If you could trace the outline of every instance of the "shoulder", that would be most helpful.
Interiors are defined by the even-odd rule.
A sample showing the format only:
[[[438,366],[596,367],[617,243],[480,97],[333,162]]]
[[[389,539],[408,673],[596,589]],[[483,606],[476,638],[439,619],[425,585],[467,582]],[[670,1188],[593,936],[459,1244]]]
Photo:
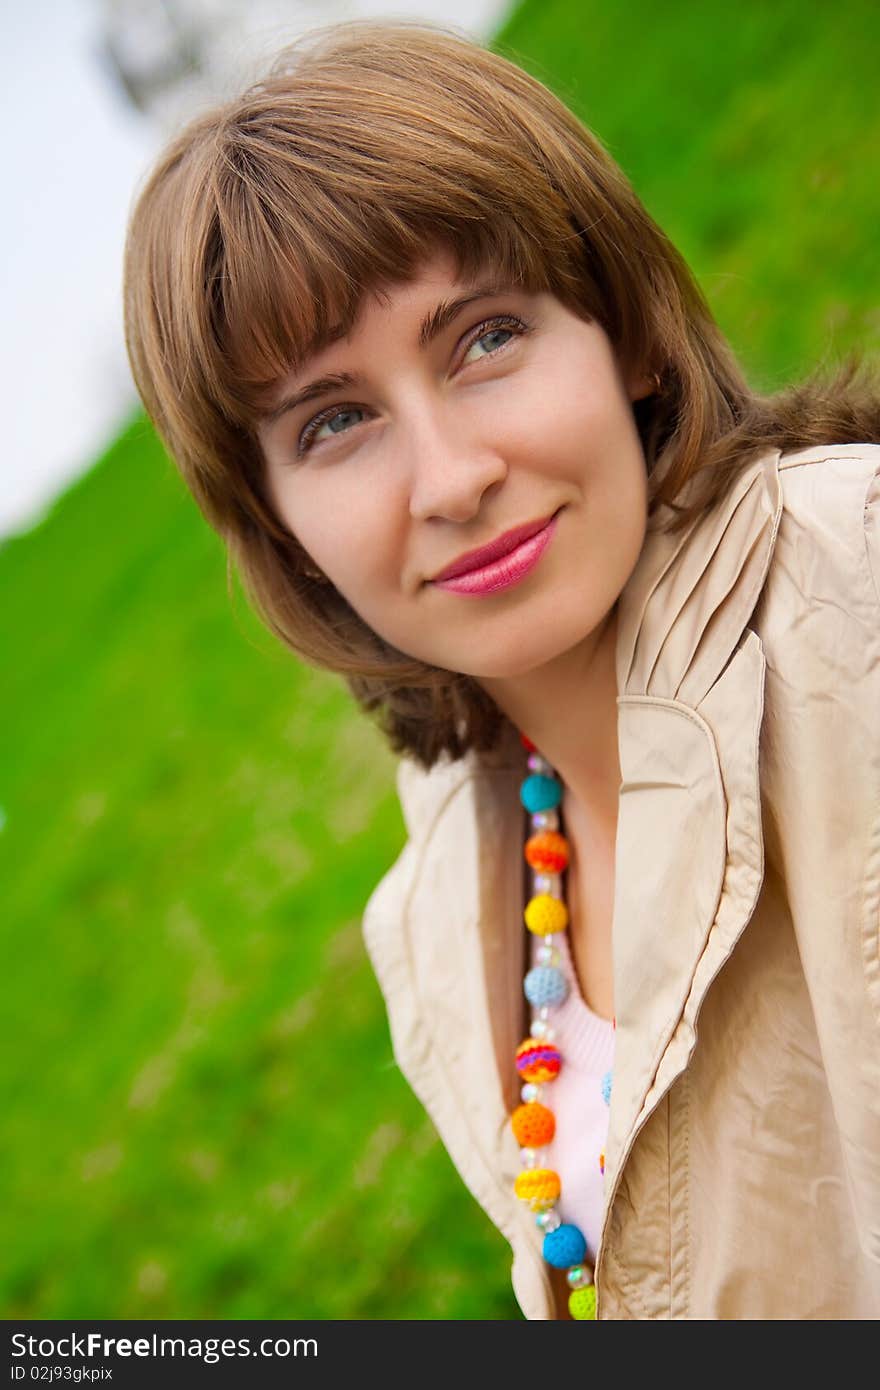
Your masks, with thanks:
[[[880,588],[880,445],[867,443],[837,445],[833,443],[782,454],[778,461],[782,508],[769,581],[772,596],[792,609],[816,615],[836,615],[838,640],[849,630],[855,637],[861,624],[876,630]]]
[[[824,843],[816,863],[828,865],[851,854],[873,830],[880,777],[880,446],[871,444],[829,445],[781,455],[778,464],[782,506],[770,570],[751,625],[761,640],[766,672],[761,764],[763,789],[782,824],[798,826],[798,846],[822,831],[832,834],[833,843]],[[829,826],[844,826],[846,831],[835,840]],[[849,864],[849,882],[858,878],[858,866]]]
[[[880,502],[880,443],[850,444],[816,446],[781,454],[777,464],[782,488],[784,508],[791,512],[805,515],[814,514],[817,526],[823,518],[864,525],[872,506]]]
[[[783,488],[785,504],[790,506],[796,501],[820,501],[826,505],[847,508],[862,486],[861,501],[865,503],[872,484],[880,475],[880,444],[864,442],[815,446],[780,454],[777,466]]]
[[[627,698],[657,697],[676,700],[696,709],[731,660],[745,633],[770,617],[795,640],[803,613],[855,606],[861,619],[876,626],[880,572],[880,444],[839,444],[832,443],[784,453],[774,447],[747,462],[717,503],[684,532],[668,533],[662,524],[665,509],[659,508],[648,530],[642,554],[620,598],[617,659],[619,692]]]
[[[362,923],[367,945],[375,963],[386,958],[400,938],[400,928],[416,893],[428,887],[429,904],[434,896],[432,885],[438,874],[447,875],[450,862],[459,865],[459,889],[464,889],[463,861],[474,842],[478,826],[487,831],[486,814],[494,826],[496,803],[510,797],[513,784],[522,773],[524,754],[515,729],[505,722],[497,745],[492,751],[470,751],[457,760],[444,755],[428,770],[406,755],[400,758],[396,772],[396,785],[406,836],[399,856],[376,885],[365,906]]]
[[[823,466],[836,462],[851,470],[860,468],[880,467],[880,443],[867,442],[849,443],[836,443],[831,441],[821,445],[814,445],[800,449],[783,452],[779,457],[778,468],[783,471],[795,469],[811,469],[818,465],[820,473]]]

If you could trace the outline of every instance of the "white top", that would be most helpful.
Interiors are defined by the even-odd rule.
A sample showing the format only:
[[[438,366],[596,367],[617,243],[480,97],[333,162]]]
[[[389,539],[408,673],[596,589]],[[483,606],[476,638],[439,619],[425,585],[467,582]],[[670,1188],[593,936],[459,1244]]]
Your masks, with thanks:
[[[587,1240],[589,1262],[594,1263],[601,1224],[604,1182],[600,1161],[608,1131],[609,1106],[603,1095],[603,1084],[614,1063],[615,1026],[595,1013],[583,999],[573,966],[566,930],[554,935],[553,944],[560,954],[558,966],[568,978],[569,992],[563,1004],[551,1008],[548,1019],[554,1030],[554,1042],[561,1052],[562,1063],[558,1078],[544,1086],[542,1100],[553,1113],[556,1121],[554,1140],[541,1151],[540,1165],[556,1170],[561,1180],[561,1194],[556,1207],[562,1221],[578,1226]],[[535,957],[542,938],[532,936],[532,965],[537,964]]]

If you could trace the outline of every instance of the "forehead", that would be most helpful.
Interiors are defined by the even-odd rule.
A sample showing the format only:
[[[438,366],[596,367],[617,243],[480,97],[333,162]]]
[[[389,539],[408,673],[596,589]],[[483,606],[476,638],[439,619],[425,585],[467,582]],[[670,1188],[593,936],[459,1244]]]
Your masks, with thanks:
[[[465,276],[451,252],[441,247],[427,255],[410,271],[395,279],[378,280],[363,290],[350,323],[333,325],[310,345],[310,350],[296,365],[297,372],[306,369],[315,359],[340,340],[356,336],[367,319],[375,315],[414,312],[427,301],[444,296],[471,291],[480,284],[499,281],[485,265]]]

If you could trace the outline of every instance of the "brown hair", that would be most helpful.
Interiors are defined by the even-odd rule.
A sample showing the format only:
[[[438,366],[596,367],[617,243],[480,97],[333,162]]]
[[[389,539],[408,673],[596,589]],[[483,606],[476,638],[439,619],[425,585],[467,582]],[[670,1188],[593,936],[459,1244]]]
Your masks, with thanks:
[[[282,52],[267,75],[239,97],[196,117],[165,149],[142,189],[131,217],[125,253],[125,330],[132,372],[148,413],[208,522],[226,542],[228,584],[235,564],[249,599],[268,627],[307,663],[342,674],[361,707],[375,716],[392,748],[430,767],[439,756],[495,747],[505,717],[474,679],[413,660],[371,631],[330,583],[308,577],[309,557],[269,503],[256,427],[280,378],[352,325],[366,291],[411,278],[431,251],[447,248],[465,278],[488,264],[511,284],[554,294],[571,309],[606,329],[623,368],[657,375],[657,393],[633,407],[647,458],[649,519],[663,502],[671,509],[665,530],[686,528],[723,495],[743,466],[761,450],[880,438],[880,405],[853,358],[831,382],[812,381],[768,398],[752,392],[685,262],[647,213],[614,160],[562,101],[515,62],[449,29],[407,21],[356,21],[311,31]],[[691,479],[688,506],[673,501]]]

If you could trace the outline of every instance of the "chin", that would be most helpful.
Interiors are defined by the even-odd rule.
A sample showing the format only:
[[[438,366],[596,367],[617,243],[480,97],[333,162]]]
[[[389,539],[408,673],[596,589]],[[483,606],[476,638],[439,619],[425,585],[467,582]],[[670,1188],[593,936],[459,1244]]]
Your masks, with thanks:
[[[508,641],[503,648],[488,651],[485,644],[474,654],[472,661],[461,651],[451,657],[446,667],[479,680],[492,681],[511,680],[528,676],[568,650],[572,643],[567,641],[548,642],[546,632],[538,642],[534,628],[529,639]]]

